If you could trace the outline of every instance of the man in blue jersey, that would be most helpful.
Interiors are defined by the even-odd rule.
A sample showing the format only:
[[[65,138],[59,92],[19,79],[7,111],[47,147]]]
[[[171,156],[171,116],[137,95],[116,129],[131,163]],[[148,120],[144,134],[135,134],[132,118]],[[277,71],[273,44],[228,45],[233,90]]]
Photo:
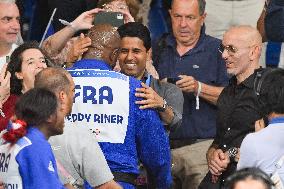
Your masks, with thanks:
[[[135,101],[139,100],[135,95],[135,88],[141,88],[141,83],[137,80],[131,77],[112,71],[112,69],[115,65],[119,51],[120,39],[119,35],[115,28],[109,25],[97,25],[89,30],[88,37],[92,39],[92,44],[88,51],[83,55],[83,60],[76,62],[73,67],[69,70],[75,82],[75,95],[73,109],[72,113],[67,117],[66,126],[70,126],[74,125],[82,127],[87,127],[92,133],[96,134],[97,138],[115,179],[125,188],[135,188],[135,181],[138,174],[138,159],[153,173],[157,188],[169,188],[171,183],[170,166],[170,150],[167,136],[162,124],[157,113],[153,109],[141,110]]]

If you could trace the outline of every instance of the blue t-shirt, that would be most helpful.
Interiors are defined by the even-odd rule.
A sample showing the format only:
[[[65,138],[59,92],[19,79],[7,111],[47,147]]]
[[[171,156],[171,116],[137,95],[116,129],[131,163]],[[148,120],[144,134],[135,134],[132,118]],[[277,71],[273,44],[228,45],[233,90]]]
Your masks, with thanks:
[[[111,71],[111,67],[102,61],[94,60],[82,60],[75,63],[73,67],[69,70],[75,82],[75,98],[72,113],[67,117],[66,126],[76,125],[81,126],[87,126],[91,131],[97,135],[98,141],[112,172],[121,172],[134,174],[138,175],[138,159],[149,169],[156,181],[158,188],[169,188],[171,183],[170,162],[170,152],[168,138],[163,126],[156,111],[152,109],[140,110],[135,101],[139,99],[135,95],[135,89],[141,87],[141,83],[136,79],[117,72]],[[124,188],[135,188],[131,184],[120,182]]]
[[[228,79],[224,62],[218,49],[221,42],[219,39],[206,35],[203,26],[200,37],[195,47],[181,56],[178,53],[176,49],[176,39],[171,35],[167,35],[163,43],[160,42],[153,50],[153,56],[154,64],[161,79],[166,78],[176,78],[180,75],[185,75],[192,76],[197,80],[203,83],[213,86],[226,86],[228,83]],[[184,97],[182,124],[176,131],[170,134],[170,139],[183,139],[190,138],[194,139],[209,138],[214,138],[216,131],[216,106],[208,102],[202,98],[200,98],[200,107],[198,111],[196,108],[196,104],[195,95],[192,93],[183,93]]]

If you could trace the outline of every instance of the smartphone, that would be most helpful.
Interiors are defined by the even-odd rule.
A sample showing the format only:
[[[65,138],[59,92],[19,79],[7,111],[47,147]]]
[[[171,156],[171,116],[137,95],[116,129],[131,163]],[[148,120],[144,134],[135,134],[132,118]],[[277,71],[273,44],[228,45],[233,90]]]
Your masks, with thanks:
[[[167,78],[167,82],[169,83],[176,84],[176,82],[180,80],[182,78],[177,77],[175,78]]]
[[[100,12],[96,14],[93,24],[95,25],[100,24],[109,24],[115,27],[118,27],[124,24],[124,17],[122,13],[116,12]]]

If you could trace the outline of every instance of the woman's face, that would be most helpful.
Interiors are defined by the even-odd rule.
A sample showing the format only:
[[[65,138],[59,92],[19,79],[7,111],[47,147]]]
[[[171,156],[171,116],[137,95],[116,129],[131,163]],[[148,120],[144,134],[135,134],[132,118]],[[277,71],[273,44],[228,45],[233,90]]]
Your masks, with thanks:
[[[22,80],[23,89],[23,93],[24,92],[34,87],[34,85],[35,75],[41,71],[42,69],[47,68],[47,64],[44,56],[39,49],[26,49],[22,54],[22,59],[21,72],[17,72],[16,74],[17,78]]]

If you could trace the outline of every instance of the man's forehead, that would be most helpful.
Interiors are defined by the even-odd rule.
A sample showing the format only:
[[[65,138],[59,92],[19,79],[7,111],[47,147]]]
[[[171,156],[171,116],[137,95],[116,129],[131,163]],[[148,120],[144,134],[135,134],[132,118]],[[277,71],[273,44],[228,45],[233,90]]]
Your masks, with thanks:
[[[248,43],[247,38],[246,36],[241,33],[237,31],[229,31],[227,32],[226,32],[223,38],[222,44],[223,43],[225,45],[233,45],[237,44]]]
[[[127,37],[123,37],[121,40],[121,45],[125,45],[128,44],[126,45],[137,46],[142,46],[140,45],[144,46],[143,40],[138,37],[133,37],[125,36]]]
[[[16,4],[12,3],[0,3],[0,17],[2,18],[7,16],[8,17],[18,17],[20,16],[19,11],[19,10]]]

